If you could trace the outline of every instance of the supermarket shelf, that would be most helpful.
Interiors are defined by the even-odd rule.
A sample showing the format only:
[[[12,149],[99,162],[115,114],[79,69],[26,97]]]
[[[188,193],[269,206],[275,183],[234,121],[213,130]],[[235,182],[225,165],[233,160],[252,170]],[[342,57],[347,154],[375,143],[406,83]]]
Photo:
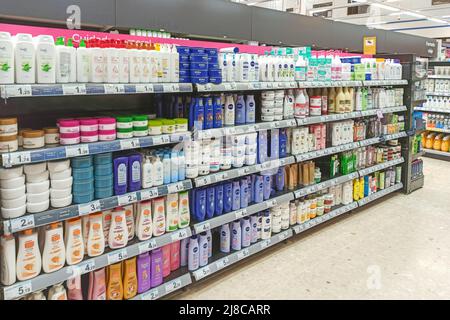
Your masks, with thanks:
[[[427,126],[426,130],[429,131],[435,132],[444,133],[450,134],[450,130],[441,129],[437,128],[428,128]]]
[[[193,92],[193,86],[189,83],[160,83],[124,84],[96,83],[70,83],[68,84],[26,84],[6,85],[0,86],[0,94],[2,98],[37,97],[60,96],[89,95],[129,94],[156,93],[168,93],[189,92]]]
[[[431,112],[446,113],[450,113],[450,109],[439,109],[435,108],[419,107],[415,107],[414,110],[415,111]]]
[[[230,135],[241,134],[245,134],[259,131],[263,130],[267,130],[277,128],[281,128],[296,127],[297,123],[296,119],[287,119],[285,120],[266,122],[234,126],[235,127],[214,128],[216,129],[199,130],[195,138],[200,140],[204,139],[215,138]]]
[[[2,154],[2,167],[10,167],[14,165],[20,165],[24,164],[63,159],[80,156],[134,149],[176,143],[183,141],[191,136],[191,132],[184,132],[182,133],[178,133],[155,136],[149,136],[137,138],[125,139],[119,139],[111,141],[95,142],[93,143],[64,146],[49,147],[40,149],[30,150],[25,150]]]
[[[348,81],[340,80],[338,81],[310,81],[298,82],[300,88],[319,88],[338,87],[357,87],[362,86],[362,82],[360,81]]]
[[[298,88],[298,83],[294,81],[292,82],[225,82],[221,84],[210,84],[212,83],[204,84],[196,84],[195,87],[198,92],[216,92],[237,91],[260,90],[264,90],[285,89],[289,89]]]
[[[393,186],[390,187],[377,192],[373,194],[358,201],[358,204],[360,207],[365,205],[378,199],[388,194],[403,188],[403,184],[402,183],[398,183]]]
[[[262,240],[248,247],[236,252],[232,253],[209,264],[203,267],[192,272],[192,274],[195,280],[198,281],[219,271],[233,264],[257,253],[265,249],[283,241],[288,238],[292,237],[293,234],[292,229],[288,229],[277,234],[266,240]]]
[[[431,92],[427,92],[426,95],[429,96],[437,96],[446,97],[450,97],[450,93],[445,93]]]
[[[350,211],[355,209],[359,206],[357,202],[352,202],[352,203],[335,209],[328,213],[305,222],[301,224],[297,225],[292,228],[295,234],[299,234],[305,231],[325,222],[343,214]]]
[[[406,85],[408,84],[408,80],[371,80],[369,81],[363,81],[363,85],[366,86],[387,86],[402,85]]]
[[[63,282],[75,276],[85,274],[90,272],[127,259],[182,239],[192,236],[190,228],[185,228],[177,231],[165,234],[159,237],[153,238],[149,240],[132,244],[124,248],[111,251],[100,256],[83,261],[76,265],[63,267],[62,269],[52,273],[44,273],[32,279],[26,281],[22,281],[10,286],[1,288],[4,300],[12,300],[33,292],[44,289],[55,284]]]
[[[316,192],[326,189],[333,186],[341,184],[359,177],[358,172],[354,172],[349,174],[331,179],[328,180],[320,183],[305,187],[302,188],[295,191],[294,192],[295,199],[297,199]]]
[[[134,192],[127,193],[123,195],[110,197],[89,202],[84,204],[72,205],[67,207],[55,209],[33,214],[29,214],[16,218],[3,221],[3,232],[6,234],[12,233],[49,224],[54,222],[61,221],[85,215],[92,213],[117,207],[170,194],[192,189],[192,181],[189,179],[179,182],[170,184],[141,190]]]
[[[438,75],[428,75],[428,77],[426,78],[431,79],[449,79],[450,81],[450,76]]]
[[[281,166],[288,165],[296,162],[294,156],[287,156],[289,157],[268,161],[262,164],[258,164],[250,166],[244,166],[240,168],[232,169],[200,177],[193,179],[195,187],[200,187],[223,181],[240,177],[259,172],[266,170],[277,169]]]
[[[415,179],[410,181],[410,190],[407,191],[410,193],[419,189],[423,187],[424,185],[424,175],[420,175],[419,177]]]
[[[412,155],[412,161],[416,160],[421,157],[425,155],[425,150],[422,150],[417,153]]]
[[[342,145],[319,150],[313,151],[307,153],[296,155],[296,162],[301,162],[313,159],[322,157],[328,155],[346,151],[365,146],[376,144],[384,141],[393,140],[407,136],[406,132],[402,132],[398,133],[389,135],[385,135],[381,137],[372,138],[356,142],[346,144]]]
[[[288,193],[278,196],[269,199],[260,203],[254,204],[242,209],[224,214],[193,225],[193,231],[197,234],[220,226],[233,221],[256,213],[278,205],[280,203],[288,202],[294,199],[293,192],[288,192]]]
[[[425,149],[423,150],[426,156],[427,155],[435,155],[445,157],[449,157],[450,159],[450,152],[438,151],[439,150],[429,149]]]
[[[387,107],[379,109],[373,109],[369,110],[361,111],[361,115],[362,117],[378,115],[381,110],[382,115],[383,114],[386,114],[391,113],[408,111],[406,106],[398,106],[396,107]]]
[[[374,172],[378,171],[400,164],[404,162],[404,158],[400,158],[395,160],[384,162],[386,163],[381,163],[377,165],[364,169],[358,171],[360,172],[358,172],[360,176],[364,176]]]
[[[177,277],[174,279],[167,281],[161,285],[141,294],[139,294],[130,300],[154,300],[159,299],[169,294],[182,288],[187,286],[192,283],[192,281],[190,273],[186,273],[181,276]]]

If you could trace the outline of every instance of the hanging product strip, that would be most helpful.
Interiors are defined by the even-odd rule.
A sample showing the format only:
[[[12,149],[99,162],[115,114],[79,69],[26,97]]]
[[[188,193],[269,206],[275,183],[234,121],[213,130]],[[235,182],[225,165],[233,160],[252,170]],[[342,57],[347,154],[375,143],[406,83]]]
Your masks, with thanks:
[[[137,242],[124,248],[112,251],[95,258],[90,258],[72,266],[67,266],[53,273],[42,274],[30,280],[22,281],[8,287],[1,288],[5,300],[14,299],[24,295],[70,279],[75,276],[81,275],[127,259],[174,242],[190,237],[193,233],[202,232],[278,205],[278,204],[291,201],[295,198],[299,198],[352,180],[380,170],[400,164],[404,162],[403,157],[364,169],[314,185],[307,187],[275,197],[261,203],[250,206],[245,209],[232,212],[207,221],[203,223],[193,225],[192,229],[186,228],[141,242]],[[260,241],[250,247],[219,259],[205,267],[192,272],[192,274],[197,281],[232,264],[278,243],[292,236],[293,231],[297,234],[337,216],[373,201],[402,187],[402,183],[398,183],[393,186],[376,192],[358,201],[344,206],[311,220],[275,235],[268,239]],[[184,276],[170,281],[148,293],[136,297],[136,299],[156,299],[162,296],[191,283]]]

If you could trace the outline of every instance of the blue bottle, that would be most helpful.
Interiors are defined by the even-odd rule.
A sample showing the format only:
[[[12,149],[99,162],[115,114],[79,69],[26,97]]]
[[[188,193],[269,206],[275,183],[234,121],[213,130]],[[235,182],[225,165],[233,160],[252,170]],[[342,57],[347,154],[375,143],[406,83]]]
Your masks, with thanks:
[[[237,125],[241,125],[246,123],[246,109],[244,97],[243,95],[239,95],[237,98],[236,104],[235,107],[235,124]]]
[[[263,130],[258,132],[258,136],[257,140],[258,146],[258,163],[263,163],[267,161],[268,161],[268,150],[267,131]]]
[[[214,113],[213,108],[213,101],[211,97],[206,97],[204,100],[204,122],[203,129],[209,129],[213,128]]]
[[[256,114],[255,116],[255,114],[256,112],[254,96],[252,95],[247,95],[246,100],[246,122],[247,124],[251,123],[255,123]]]
[[[282,158],[286,157],[287,155],[287,129],[285,128],[281,128],[279,134],[279,157]]]
[[[247,180],[246,178],[242,179],[241,178],[240,186],[241,184],[240,195],[241,198],[240,203],[240,207],[242,208],[246,208],[248,205],[248,196],[249,190]]]
[[[270,146],[270,159],[273,160],[279,159],[279,129],[273,129],[271,130],[270,131],[270,140],[269,138]]]
[[[285,179],[285,172],[284,167],[280,167],[275,177],[275,188],[277,191],[281,191],[284,189]]]
[[[194,126],[195,114],[195,109],[196,99],[198,98],[192,97],[188,110],[189,114],[188,120],[189,124],[189,128],[191,131]]]
[[[131,191],[136,191],[141,189],[141,184],[142,176],[141,178],[142,170],[141,171],[142,164],[142,157],[140,153],[134,153],[128,156],[128,191],[133,192]]]
[[[245,178],[247,178],[248,190],[248,204],[251,204],[253,202],[254,188],[254,184],[252,179],[252,175],[250,175]]]
[[[223,184],[219,184],[214,187],[215,191],[215,215],[221,215],[223,212],[224,207],[223,209],[224,201],[223,203],[224,195],[224,188]]]
[[[209,219],[213,217],[214,216],[215,208],[215,191],[213,186],[211,186],[206,189],[206,200],[207,198],[206,207],[206,217]]]
[[[223,193],[224,196],[223,201],[223,209],[224,213],[227,213],[232,211],[233,197],[233,186],[232,182],[229,182],[224,184]]]
[[[256,203],[260,203],[264,201],[264,189],[263,184],[264,186],[263,177],[264,176],[257,175],[256,177],[255,175],[254,190],[254,202]]]
[[[271,192],[271,176],[269,175],[264,175],[263,178],[263,198],[264,200],[268,200],[270,198]]]
[[[232,189],[233,198],[232,199],[232,209],[233,211],[238,210],[242,207],[240,207],[241,202],[240,191],[240,186],[239,181],[233,181],[232,184],[233,188]]]
[[[178,170],[178,177],[179,181],[182,181],[186,179],[185,174],[186,167],[185,164],[185,159],[184,152],[182,149],[178,154],[178,165],[179,163]]]
[[[195,196],[195,218],[200,222],[204,221],[206,216],[206,203],[207,199],[206,194],[206,189],[202,188],[196,191]]]
[[[121,195],[127,192],[128,182],[127,183],[128,169],[128,158],[126,157],[118,157],[113,160],[114,168],[114,194],[117,195]]]
[[[223,110],[220,96],[216,96],[218,97],[215,97],[213,107],[213,115],[214,113],[213,126],[215,128],[222,128],[223,124]]]
[[[184,118],[184,107],[183,100],[182,96],[178,96],[177,99],[177,103],[176,101],[175,108],[174,117],[177,118]]]

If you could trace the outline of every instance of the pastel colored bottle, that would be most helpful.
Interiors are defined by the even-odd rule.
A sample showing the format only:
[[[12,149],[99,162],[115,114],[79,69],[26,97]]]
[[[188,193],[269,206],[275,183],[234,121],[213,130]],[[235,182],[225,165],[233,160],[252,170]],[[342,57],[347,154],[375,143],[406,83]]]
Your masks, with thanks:
[[[241,185],[240,192],[240,199],[241,197],[240,203],[240,207],[242,208],[246,208],[248,205],[249,196],[248,198],[249,189],[248,185],[247,180],[246,178],[242,179],[241,178],[240,185]]]
[[[163,156],[163,162],[162,160],[163,166],[163,184],[169,184],[171,181],[171,165],[170,156],[168,152],[165,152]]]
[[[122,263],[119,263],[108,266],[108,281],[106,289],[106,300],[122,300],[124,291],[122,279]]]
[[[142,171],[141,172],[142,162],[142,158],[141,154],[137,153],[134,153],[128,157],[128,175],[127,179],[128,183],[128,191],[130,192],[140,190],[142,187],[142,175],[141,177]]]
[[[18,33],[14,38],[15,44],[15,54],[14,58],[15,64],[15,82],[19,84],[28,84],[35,83],[36,76],[35,65],[35,48],[33,43],[31,34]]]
[[[114,187],[115,195],[121,195],[126,193],[127,192],[128,182],[128,158],[126,157],[118,157],[113,160],[114,168]]]
[[[42,84],[55,83],[56,81],[56,52],[54,40],[52,36],[46,35],[39,35],[36,40],[36,73],[37,83],[44,83]]]
[[[180,268],[180,241],[176,241],[170,244],[170,270],[173,271],[174,271]]]
[[[246,123],[246,107],[243,95],[239,95],[236,101],[235,108],[235,124],[237,125],[241,125]]]
[[[228,253],[230,252],[231,242],[230,225],[229,224],[225,224],[221,226],[220,235],[220,251],[224,253]]]
[[[259,203],[264,201],[264,183],[263,176],[258,175],[258,176],[255,177],[254,194],[254,201],[255,203]]]
[[[82,261],[85,252],[84,241],[83,237],[82,232],[81,218],[75,218],[66,221],[65,235],[66,255],[66,261],[68,265],[73,265],[78,263]]]
[[[42,262],[43,271],[47,273],[53,272],[59,270],[64,266],[66,258],[66,250],[63,235],[63,229],[61,223],[52,223],[45,231],[45,242],[43,251]]]
[[[252,244],[257,242],[258,240],[258,217],[257,215],[253,215],[250,217],[251,231],[251,242]]]
[[[178,194],[174,193],[176,194],[168,194],[166,197],[166,232],[170,232],[174,231],[178,229],[179,221],[179,213]]]
[[[192,235],[189,241],[188,258],[188,269],[189,271],[193,271],[199,268],[199,245],[198,238],[196,235]]]
[[[178,195],[179,199],[178,198],[179,203],[178,210],[179,210],[178,217],[178,228],[184,228],[188,226],[189,226],[190,220],[189,199],[188,193],[189,192],[185,191],[184,192],[180,192]]]
[[[147,240],[151,238],[153,233],[152,208],[152,204],[151,200],[146,200],[148,201],[143,201],[137,204],[137,208],[136,227],[135,229],[137,238],[141,241]]]
[[[219,184],[214,187],[215,193],[214,199],[215,201],[215,208],[214,212],[216,216],[219,215],[221,215],[223,213],[224,197],[224,188],[223,184]]]
[[[178,181],[182,181],[186,179],[186,167],[184,151],[180,150],[178,154]]]
[[[124,266],[123,279],[123,285],[124,299],[130,299],[136,296],[137,292],[138,282],[137,278],[136,261],[136,257],[135,257],[128,259],[123,262]]]
[[[174,183],[179,181],[179,175],[178,177],[179,171],[179,165],[178,152],[176,151],[172,151],[170,156],[171,166],[170,165],[171,171],[170,180],[173,184]]]
[[[249,124],[250,123],[255,123],[256,119],[256,107],[255,102],[254,95],[247,95],[246,100],[246,118],[245,123]]]
[[[89,216],[89,227],[87,245],[87,252],[90,257],[94,257],[103,254],[105,246],[105,240],[103,230],[102,221],[103,219],[101,211],[100,213],[93,214]]]
[[[163,164],[160,158],[161,157],[156,156],[154,161],[153,164],[153,176],[152,180],[153,182],[153,186],[159,186],[164,184],[164,171]]]
[[[152,206],[153,220],[153,236],[157,237],[165,233],[166,229],[166,222],[165,211],[164,198],[157,198],[152,201],[153,208]]]
[[[142,293],[148,291],[151,287],[151,264],[150,255],[147,251],[146,253],[140,254],[137,259],[137,293]]]
[[[0,84],[13,84],[14,82],[15,67],[14,62],[14,44],[12,40],[11,34],[8,32],[0,32]]]
[[[184,267],[188,265],[188,257],[189,243],[190,239],[189,238],[185,238],[180,241],[180,264],[183,268]]]
[[[2,285],[8,286],[13,284],[16,280],[16,244],[15,239],[13,235],[2,235],[0,238],[0,281]]]
[[[108,244],[111,249],[115,249],[122,248],[126,246],[128,242],[128,230],[126,222],[125,208],[119,207],[112,210],[112,215],[111,224],[108,237]]]
[[[245,247],[243,248],[250,246],[252,234],[250,219],[249,217],[245,217],[240,221],[242,221],[241,226],[241,239],[242,247]]]
[[[125,212],[125,218],[128,234],[128,241],[132,240],[135,234],[135,217],[134,210],[135,206],[131,204],[131,205],[124,206]]]
[[[162,247],[163,265],[163,277],[166,277],[170,275],[171,269],[170,267],[171,263],[171,248],[170,244],[169,244]]]
[[[151,254],[151,269],[150,273],[151,283],[152,288],[156,287],[163,283],[163,253],[161,248],[160,248],[153,250]]]
[[[263,175],[263,198],[264,200],[268,200],[270,198],[271,192],[271,176],[269,175]]]
[[[232,186],[233,184],[232,195],[233,193],[232,206],[232,210],[235,211],[240,209],[241,207],[241,203],[240,186],[239,181],[233,181]]]
[[[208,263],[208,243],[207,236],[206,232],[202,232],[199,236],[199,267],[202,267],[207,265]]]
[[[67,83],[70,81],[71,67],[71,51],[69,47],[65,46],[65,41],[64,37],[58,37],[55,42],[56,48],[56,83]]]
[[[234,126],[235,124],[235,106],[234,102],[233,97],[232,95],[227,95],[225,100],[224,119],[224,125],[227,126]]]
[[[79,275],[66,280],[67,292],[68,301],[69,300],[83,300],[83,297],[81,283],[81,276]]]
[[[242,233],[241,229],[241,225],[239,220],[235,220],[232,224],[231,237],[231,245],[232,249],[237,251],[241,250],[242,245],[241,240]]]
[[[89,273],[90,284],[89,295],[89,300],[106,300],[106,272],[105,268],[101,268],[101,269],[93,271],[94,272]]]
[[[206,232],[207,236],[208,246],[208,256],[209,258],[212,257],[212,235],[211,230],[207,230]]]

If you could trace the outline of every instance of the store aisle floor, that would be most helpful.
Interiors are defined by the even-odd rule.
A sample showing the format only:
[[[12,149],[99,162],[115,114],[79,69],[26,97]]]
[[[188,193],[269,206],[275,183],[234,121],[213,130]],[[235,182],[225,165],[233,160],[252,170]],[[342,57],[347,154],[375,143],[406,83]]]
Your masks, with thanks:
[[[248,261],[232,267],[223,273],[190,288],[174,297],[180,299],[439,299],[450,299],[450,177],[450,162],[424,158],[425,187],[409,195],[397,194],[324,225],[277,246]]]

